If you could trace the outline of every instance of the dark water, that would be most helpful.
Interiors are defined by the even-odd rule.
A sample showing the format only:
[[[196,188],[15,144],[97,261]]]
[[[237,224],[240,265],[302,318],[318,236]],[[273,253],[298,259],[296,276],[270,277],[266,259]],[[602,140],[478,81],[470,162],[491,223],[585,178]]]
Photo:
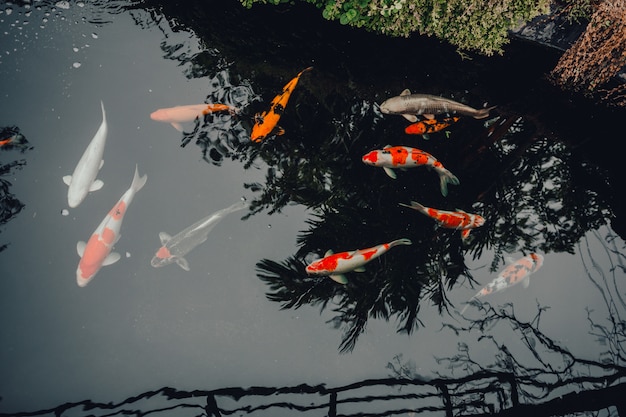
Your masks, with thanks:
[[[502,57],[463,59],[455,50],[432,39],[389,39],[324,21],[311,6],[241,8],[236,2],[139,3],[95,2],[40,2],[5,5],[0,16],[3,107],[0,118],[4,138],[19,132],[25,140],[0,150],[3,227],[0,231],[1,342],[0,410],[6,413],[52,407],[71,400],[118,401],[138,393],[168,385],[183,390],[270,385],[324,384],[333,387],[369,378],[399,377],[410,378],[458,377],[487,369],[534,377],[522,400],[550,399],[533,382],[561,381],[564,392],[619,383],[623,374],[624,256],[623,177],[617,144],[625,114],[558,91],[544,79],[559,57],[556,52],[514,41]],[[427,141],[402,132],[408,123],[400,116],[383,116],[376,105],[405,89],[453,98],[475,107],[498,105],[489,120],[464,119]],[[85,289],[76,285],[77,241],[86,240],[130,184],[135,165],[149,178],[128,209],[116,248],[122,255],[120,262],[102,268]],[[206,242],[187,255],[189,273],[174,264],[157,269],[150,266],[162,230],[173,235],[207,215],[243,198],[251,203],[251,212],[229,215],[212,230]],[[394,181],[380,169],[363,165],[361,155],[389,144],[412,146],[432,153],[461,180],[443,198],[435,172],[421,168],[400,172]],[[69,210],[63,176],[71,173],[101,121],[100,100],[106,108],[109,132],[100,174],[105,187],[88,195],[81,205]],[[338,252],[368,247],[403,237],[413,240],[368,264],[366,273],[349,273],[344,287],[326,278],[306,277],[304,266],[330,249]],[[526,289],[519,285],[485,298],[484,309],[472,304],[460,317],[465,302],[504,268],[506,258],[519,259],[535,251],[545,258]],[[312,65],[315,69],[303,74],[279,123],[287,132],[255,145],[248,140],[255,113],[266,110],[273,97],[301,70]],[[462,243],[459,232],[435,227],[433,220],[397,204],[413,200],[445,210],[461,209],[484,216],[487,222]],[[217,114],[184,125],[185,133],[148,117],[155,109],[204,102],[239,106],[239,115]]]

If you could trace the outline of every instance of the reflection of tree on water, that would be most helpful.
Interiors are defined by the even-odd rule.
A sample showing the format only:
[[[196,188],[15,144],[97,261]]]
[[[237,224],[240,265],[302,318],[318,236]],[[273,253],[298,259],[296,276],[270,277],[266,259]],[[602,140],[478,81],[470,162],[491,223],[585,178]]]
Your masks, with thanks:
[[[24,208],[24,204],[14,195],[10,191],[11,183],[3,177],[7,177],[17,170],[22,168],[27,163],[24,158],[19,160],[12,160],[8,163],[0,162],[0,226],[4,225],[14,217]],[[20,132],[18,128],[14,127],[5,127],[0,129],[0,151],[4,154],[9,154],[16,150],[22,153],[32,149],[25,137]],[[7,248],[8,244],[0,244],[0,252]]]

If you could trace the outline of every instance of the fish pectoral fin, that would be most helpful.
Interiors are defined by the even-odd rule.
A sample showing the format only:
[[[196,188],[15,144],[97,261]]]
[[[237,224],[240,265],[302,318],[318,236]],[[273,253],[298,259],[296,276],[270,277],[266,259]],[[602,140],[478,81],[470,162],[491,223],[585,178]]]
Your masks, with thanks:
[[[402,114],[403,117],[407,120],[412,123],[414,123],[418,121],[418,119],[416,115],[408,114]]]
[[[180,132],[183,132],[184,130],[181,124],[177,122],[171,122],[171,124],[174,128]]]
[[[103,187],[104,184],[103,181],[96,179],[91,185],[89,191],[91,192],[99,190]]]
[[[330,248],[329,250],[327,250],[324,256],[325,257],[335,254],[334,253]]]
[[[120,254],[116,252],[112,252],[105,258],[102,265],[105,266],[110,265],[117,262],[121,257],[121,255]]]
[[[275,130],[274,134],[278,136],[282,135],[286,132],[285,131],[282,127],[278,126],[277,126]]]
[[[408,89],[404,89],[400,94],[400,96],[410,95],[411,93],[412,92]]]
[[[524,288],[528,288],[530,284],[530,281],[529,276],[527,276],[523,279],[522,284]]]
[[[356,268],[352,271],[359,272],[365,272],[366,270],[367,269],[363,266],[361,266]]]
[[[422,116],[425,118],[430,120],[435,119],[435,118],[434,114],[423,114]]]
[[[328,276],[334,281],[341,284],[345,284],[344,285],[348,283],[348,281],[345,275],[343,274],[334,274]]]
[[[471,229],[465,229],[461,231],[461,237],[462,239],[466,239],[470,234],[471,233]]]
[[[425,140],[429,140],[430,139],[430,135],[428,134],[422,134],[422,138]]]
[[[77,244],[77,251],[78,255],[82,258],[83,255],[85,250],[86,244],[86,242],[82,241],[78,241]]]
[[[190,271],[190,269],[189,264],[185,258],[181,257],[177,257],[176,256],[175,261],[182,269],[186,271]]]
[[[102,158],[99,165],[99,169],[98,167],[99,170],[103,167],[104,161]]]
[[[390,168],[387,167],[383,167],[383,168],[385,172],[390,178],[395,179],[397,178],[397,176],[394,170]]]
[[[507,263],[511,264],[515,262],[515,259],[511,258],[513,257],[507,256],[504,258],[506,262]]]
[[[64,183],[69,186],[71,183],[72,179],[72,175],[66,175],[62,177]]]
[[[171,240],[172,237],[168,234],[165,232],[160,232],[159,235],[160,241],[162,245],[164,245]]]

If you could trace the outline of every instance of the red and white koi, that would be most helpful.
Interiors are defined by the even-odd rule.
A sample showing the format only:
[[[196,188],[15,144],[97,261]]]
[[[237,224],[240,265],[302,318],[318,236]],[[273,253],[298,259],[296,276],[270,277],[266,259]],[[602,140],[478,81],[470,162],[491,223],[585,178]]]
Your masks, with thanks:
[[[146,175],[140,177],[136,166],[132,183],[130,187],[122,196],[99,225],[94,232],[87,243],[79,241],[77,245],[77,251],[81,258],[76,273],[77,284],[82,288],[89,283],[100,269],[101,267],[115,263],[120,259],[120,254],[112,251],[113,247],[120,237],[120,231],[123,220],[127,210],[135,195],[145,184],[147,179]]]
[[[240,111],[236,108],[228,105],[216,103],[217,104],[207,104],[185,105],[159,109],[150,114],[150,119],[157,121],[169,123],[176,129],[182,132],[183,130],[181,123],[189,122],[206,115],[218,112],[229,112],[232,116]]]
[[[364,272],[364,265],[385,253],[393,247],[400,245],[411,245],[412,243],[409,239],[403,238],[391,242],[378,245],[370,248],[337,253],[335,255],[332,251],[328,250],[323,258],[313,262],[306,267],[307,274],[317,276],[328,276],[335,281],[342,284],[347,284],[347,279],[344,274],[351,271],[360,272]]]
[[[542,267],[544,258],[541,254],[535,253],[530,253],[529,255],[517,260],[507,258],[508,265],[500,272],[496,278],[483,288],[467,302],[461,313],[463,315],[471,300],[480,298],[504,290],[520,283],[526,288],[530,285],[529,276],[534,273]]]
[[[426,207],[412,200],[410,205],[400,203],[401,206],[407,207],[416,210],[425,215],[435,220],[442,227],[452,229],[460,230],[462,239],[466,239],[469,235],[472,229],[482,226],[486,220],[483,217],[477,214],[473,214],[460,210],[454,211],[447,211]]]
[[[396,173],[392,170],[397,168],[404,169],[414,167],[425,166],[432,169],[439,175],[440,181],[440,187],[442,195],[447,196],[448,192],[447,185],[450,184],[457,185],[460,183],[457,177],[447,169],[432,155],[422,150],[405,146],[393,146],[387,145],[381,150],[373,150],[362,157],[362,160],[365,164],[383,168],[387,175],[394,179],[396,178]]]

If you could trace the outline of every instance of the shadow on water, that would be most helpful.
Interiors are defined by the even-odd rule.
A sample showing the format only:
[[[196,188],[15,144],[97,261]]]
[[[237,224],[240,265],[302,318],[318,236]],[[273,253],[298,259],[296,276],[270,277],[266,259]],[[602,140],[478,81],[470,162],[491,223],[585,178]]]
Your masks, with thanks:
[[[503,57],[463,60],[453,49],[432,39],[388,39],[310,18],[318,12],[309,6],[255,7],[251,12],[235,4],[193,3],[188,8],[176,8],[171,3],[149,1],[140,4],[149,14],[135,14],[138,24],[146,26],[169,23],[174,29],[191,30],[202,39],[204,52],[187,53],[183,44],[161,44],[166,57],[180,61],[188,77],[207,77],[212,91],[205,102],[229,104],[243,109],[238,116],[211,114],[198,121],[182,135],[181,146],[195,142],[207,162],[219,165],[225,157],[267,169],[265,183],[245,184],[258,195],[251,203],[251,215],[265,210],[272,214],[291,204],[302,204],[313,212],[308,228],[298,236],[299,250],[283,262],[264,258],[257,264],[258,276],[269,286],[267,297],[288,310],[311,304],[336,312],[331,324],[344,331],[340,351],[352,351],[369,318],[397,319],[398,331],[410,333],[420,326],[419,311],[425,300],[435,304],[441,312],[453,309],[446,292],[472,278],[464,257],[479,258],[487,249],[495,252],[490,271],[497,271],[507,253],[572,252],[583,236],[611,220],[618,227],[624,220],[618,217],[622,206],[612,185],[617,171],[610,160],[598,167],[598,146],[590,146],[591,137],[609,137],[617,130],[620,110],[601,109],[586,101],[569,97],[548,85],[543,76],[559,58],[553,51],[515,42]],[[376,104],[408,87],[416,91],[446,96],[479,108],[486,102],[499,106],[485,122],[467,118],[426,140],[402,132],[408,123],[399,116],[382,116]],[[461,186],[453,186],[447,199],[439,194],[436,174],[423,169],[400,173],[393,181],[378,168],[366,167],[360,160],[365,153],[389,144],[418,147],[434,155],[461,179]],[[371,263],[366,272],[349,274],[349,285],[341,286],[330,280],[307,277],[304,265],[330,249],[342,252],[409,236],[414,245],[392,251]],[[254,114],[268,109],[269,102],[297,72],[312,64],[314,69],[302,77],[280,122],[287,133],[253,145],[248,138]],[[412,200],[444,210],[462,209],[485,216],[487,223],[461,242],[458,232],[436,227],[431,219],[398,205]],[[584,126],[571,120],[589,120]]]
[[[13,194],[10,192],[11,184],[7,177],[13,175],[15,171],[23,168],[26,164],[26,159],[14,159],[14,153],[18,152],[22,154],[32,149],[25,137],[20,132],[19,128],[14,127],[4,127],[0,129],[0,151],[3,160],[6,155],[11,161],[7,162],[0,161],[0,226],[2,226],[15,217],[24,208],[24,204]],[[0,243],[0,252],[6,249],[9,245]]]
[[[202,41],[202,52],[193,52],[165,37],[161,46],[166,58],[179,61],[188,78],[206,78],[211,88],[207,103],[224,103],[241,108],[239,115],[210,114],[191,123],[181,137],[181,146],[196,145],[208,163],[218,165],[226,158],[266,169],[265,183],[244,185],[256,193],[249,216],[264,211],[274,213],[291,204],[305,205],[313,214],[298,238],[299,249],[286,260],[262,259],[257,264],[257,276],[268,285],[267,297],[287,310],[312,305],[335,312],[332,324],[343,331],[340,351],[352,351],[371,317],[397,320],[399,332],[411,333],[420,327],[419,309],[427,302],[436,305],[442,314],[455,310],[447,295],[451,289],[473,278],[465,259],[477,259],[490,249],[494,254],[490,270],[497,271],[507,253],[581,253],[590,279],[604,298],[608,323],[588,312],[590,331],[605,350],[600,361],[582,359],[541,331],[540,322],[546,307],[539,305],[532,321],[518,320],[511,305],[499,309],[477,302],[482,318],[443,326],[456,334],[476,334],[497,352],[494,363],[475,362],[466,345],[460,343],[458,356],[438,359],[451,373],[426,382],[398,357],[388,365],[393,377],[335,388],[303,385],[285,388],[239,388],[186,392],[168,388],[147,392],[117,404],[71,403],[46,412],[59,414],[74,408],[132,413],[127,409],[145,399],[168,403],[143,412],[138,404],[134,416],[187,408],[213,416],[270,409],[306,411],[324,409],[330,414],[361,415],[362,404],[384,403],[382,415],[443,411],[448,415],[471,412],[506,414],[512,407],[527,406],[531,413],[549,416],[555,409],[573,412],[622,406],[626,358],[623,319],[625,307],[615,274],[625,272],[624,248],[616,247],[617,235],[596,233],[613,267],[608,275],[585,250],[589,233],[610,222],[623,225],[623,205],[614,197],[618,155],[611,154],[598,166],[603,155],[590,138],[610,138],[618,129],[623,111],[596,108],[592,103],[573,99],[551,88],[542,78],[558,58],[553,52],[517,43],[505,57],[464,61],[454,50],[431,39],[388,39],[311,19],[318,11],[307,6],[271,8],[258,6],[251,12],[231,2],[190,2],[184,9],[170,2],[145,1],[128,7],[140,27],[168,25],[174,30],[192,30]],[[398,116],[383,116],[376,104],[408,87],[419,92],[443,95],[479,108],[486,102],[499,105],[487,121],[465,118],[427,141],[403,133],[408,122]],[[461,179],[461,185],[451,187],[449,197],[442,197],[435,173],[423,168],[399,173],[396,181],[360,161],[363,154],[388,144],[414,146],[433,154]],[[398,248],[373,261],[365,272],[348,274],[348,285],[340,285],[329,279],[308,277],[304,265],[330,249],[340,251],[366,247],[408,236],[414,245]],[[311,65],[316,68],[302,77],[280,122],[287,133],[253,145],[248,138],[254,114],[266,110],[270,101],[297,72]],[[413,201],[448,210],[460,209],[481,214],[488,221],[462,242],[459,232],[436,227],[432,220],[398,204]],[[522,354],[491,334],[495,326],[509,329],[511,340],[522,341]],[[246,397],[272,396],[272,403],[238,404]],[[312,394],[300,402],[277,395],[297,395]],[[403,401],[390,412],[390,401]],[[624,238],[623,228],[613,227]],[[422,405],[406,404],[418,399]],[[574,390],[581,393],[560,397]]]

